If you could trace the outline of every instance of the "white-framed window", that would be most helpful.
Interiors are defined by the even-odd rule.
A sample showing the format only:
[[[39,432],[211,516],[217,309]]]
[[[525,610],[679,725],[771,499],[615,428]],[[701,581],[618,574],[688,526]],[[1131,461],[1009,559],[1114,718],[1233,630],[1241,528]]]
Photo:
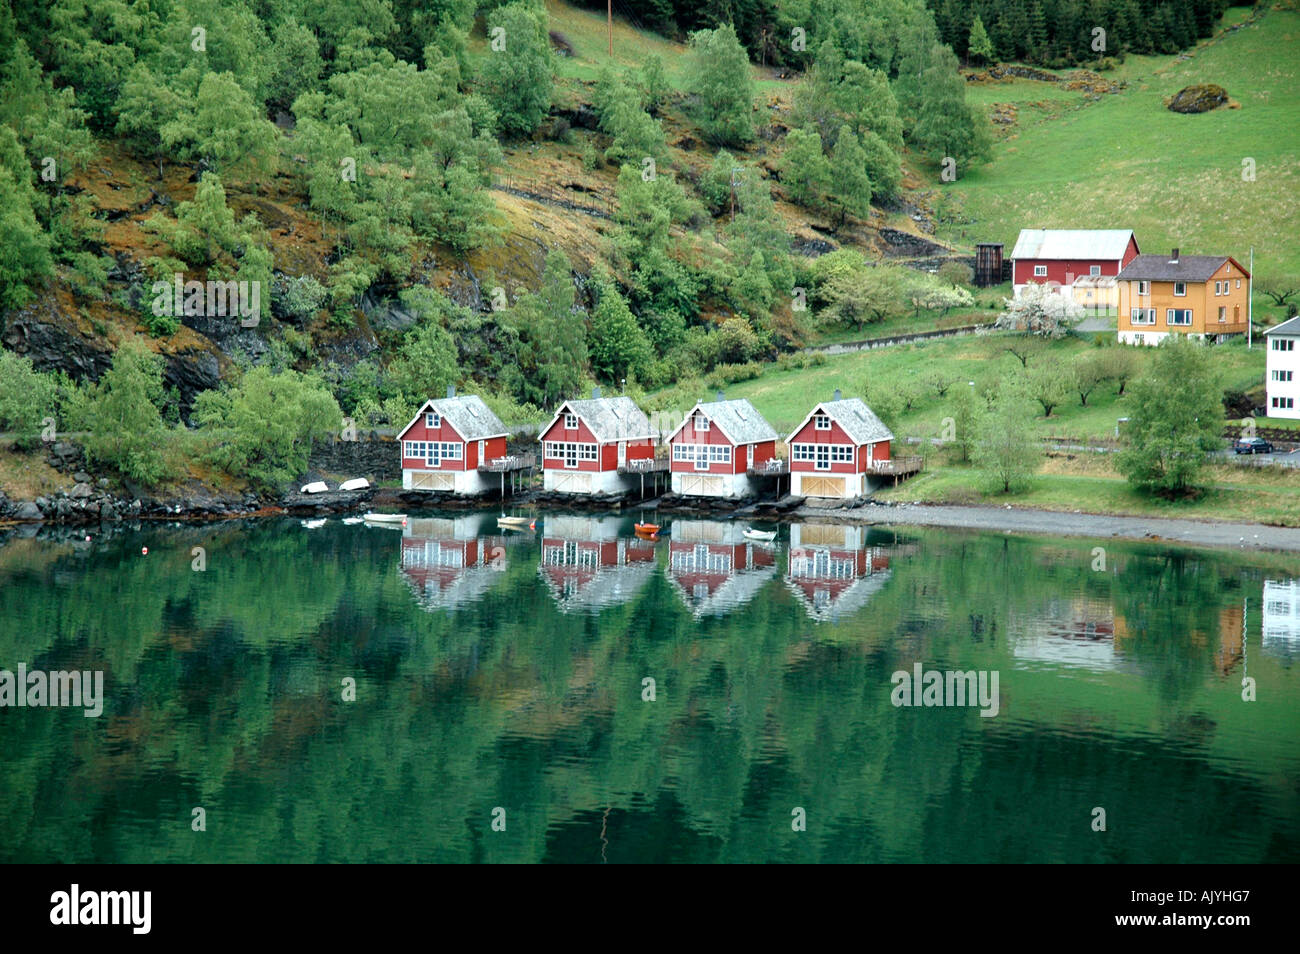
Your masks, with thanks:
[[[1034,277],[1045,277],[1047,274],[1047,265],[1034,265]]]
[[[441,420],[440,415],[435,412],[426,412],[425,419],[426,427],[430,429],[437,429],[441,427]]]
[[[831,445],[831,459],[833,463],[845,463],[852,462],[853,458],[853,449],[852,445],[841,444]]]
[[[462,456],[462,445],[458,442],[444,442],[404,441],[404,457],[412,459],[423,459],[428,466],[439,466],[443,460],[460,460]]]
[[[1096,277],[1101,275],[1101,267],[1098,265],[1090,266],[1090,276]]]
[[[809,444],[794,444],[791,448],[791,453],[793,461],[799,461],[804,462],[813,460],[813,445]]]
[[[564,460],[567,466],[575,466],[578,461],[594,461],[598,459],[598,449],[596,444],[592,443],[558,442],[547,441],[544,445],[544,457],[549,459]]]
[[[1272,350],[1279,351],[1290,351],[1294,350],[1295,339],[1287,338],[1274,338],[1272,341]]]
[[[1282,382],[1291,382],[1293,379],[1293,370],[1288,370],[1274,369],[1271,373],[1272,380]]]
[[[730,445],[718,445],[674,443],[672,451],[673,460],[679,462],[694,463],[697,469],[707,469],[711,463],[730,464],[732,457],[732,449]]]
[[[1273,397],[1271,400],[1271,407],[1278,409],[1294,409],[1294,398],[1290,397]]]
[[[1226,323],[1227,319],[1227,310],[1226,306],[1220,306],[1218,309],[1218,321],[1222,323]]]
[[[1146,296],[1150,294],[1150,281],[1138,281],[1138,295]]]
[[[1242,279],[1238,278],[1235,281],[1235,287],[1240,290],[1241,284],[1241,280]]]
[[[710,421],[704,414],[697,414],[693,420],[693,429],[697,432],[708,432],[710,429]]]
[[[1166,322],[1168,326],[1189,326],[1192,322],[1192,309],[1167,309],[1166,318]]]
[[[566,413],[564,419],[564,429],[569,430],[576,430],[578,427],[578,418],[576,414],[570,413]]]
[[[1183,282],[1174,282],[1174,289],[1173,293],[1175,297],[1182,297],[1186,295],[1186,284]]]
[[[1156,322],[1156,308],[1132,308],[1130,318],[1132,325],[1154,325]]]
[[[825,470],[830,468],[830,445],[826,444],[818,444],[813,446],[815,447],[815,468],[821,470]]]
[[[831,428],[830,416],[824,415],[816,415],[814,419],[815,423],[815,429],[827,431]]]

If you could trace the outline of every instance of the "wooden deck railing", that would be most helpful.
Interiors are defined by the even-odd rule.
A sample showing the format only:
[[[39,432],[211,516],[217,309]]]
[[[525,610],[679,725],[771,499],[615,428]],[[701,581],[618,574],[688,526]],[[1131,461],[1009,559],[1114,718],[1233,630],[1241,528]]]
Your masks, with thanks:
[[[886,476],[902,476],[919,472],[924,468],[924,458],[920,456],[905,456],[888,460],[871,462],[869,466],[869,473]]]

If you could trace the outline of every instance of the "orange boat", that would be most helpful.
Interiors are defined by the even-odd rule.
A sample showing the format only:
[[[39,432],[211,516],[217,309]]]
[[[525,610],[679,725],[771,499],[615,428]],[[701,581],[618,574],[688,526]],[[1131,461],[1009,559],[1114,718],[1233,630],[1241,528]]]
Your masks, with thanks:
[[[654,537],[659,532],[660,526],[655,524],[643,523],[636,523],[633,528],[638,535]]]

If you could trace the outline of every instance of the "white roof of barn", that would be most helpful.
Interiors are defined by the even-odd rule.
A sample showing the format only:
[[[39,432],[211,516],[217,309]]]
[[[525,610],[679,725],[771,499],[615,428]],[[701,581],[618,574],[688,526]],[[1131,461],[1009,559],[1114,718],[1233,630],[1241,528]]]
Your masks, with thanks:
[[[477,395],[462,396],[426,401],[414,418],[404,427],[398,436],[399,440],[427,412],[432,411],[450,423],[463,440],[468,441],[507,436],[506,427]]]
[[[650,420],[629,396],[606,398],[589,398],[583,401],[565,401],[536,438],[540,441],[560,418],[566,408],[587,426],[597,441],[634,441],[653,436],[650,432]]]
[[[1132,230],[1080,230],[1022,229],[1011,255],[1011,259],[1078,260],[1121,260],[1133,235]]]
[[[865,403],[860,398],[851,398],[824,402],[816,406],[786,440],[789,444],[818,411],[825,413],[832,421],[839,425],[857,446],[894,439],[894,435]]]
[[[702,413],[713,425],[717,426],[734,445],[741,445],[772,440],[776,440],[778,436],[773,428],[745,398],[705,403],[697,403],[671,436],[674,437],[697,412]]]

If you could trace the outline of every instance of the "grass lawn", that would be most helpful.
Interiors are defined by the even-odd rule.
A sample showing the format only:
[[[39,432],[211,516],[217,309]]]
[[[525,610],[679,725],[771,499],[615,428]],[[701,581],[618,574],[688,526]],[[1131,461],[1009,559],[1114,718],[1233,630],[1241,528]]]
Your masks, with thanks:
[[[966,248],[979,241],[1004,242],[1009,253],[1021,227],[1133,228],[1144,252],[1180,247],[1185,253],[1226,253],[1246,264],[1250,247],[1254,245],[1256,278],[1278,272],[1300,279],[1300,204],[1294,199],[1300,188],[1300,91],[1296,53],[1300,45],[1300,12],[1274,9],[1233,33],[1225,30],[1249,17],[1251,10],[1234,6],[1227,12],[1215,36],[1189,51],[1189,58],[1134,56],[1104,78],[1128,81],[1127,89],[1084,105],[1083,97],[1046,82],[1019,80],[1009,83],[968,85],[970,98],[979,103],[1059,101],[1067,93],[1081,106],[1038,114],[1021,109],[1015,132],[995,145],[993,161],[951,184],[969,222],[940,230],[944,237]],[[1182,115],[1167,111],[1162,100],[1189,85],[1206,81],[1222,85],[1241,108],[1222,108],[1203,115]],[[1272,314],[1265,298],[1256,295],[1256,318]],[[1255,181],[1243,181],[1243,160],[1254,160]]]
[[[975,381],[977,387],[1023,371],[1019,360],[1005,351],[1013,336],[993,334],[946,339],[826,357],[821,363],[804,368],[768,371],[755,379],[734,384],[726,389],[727,398],[748,398],[783,436],[799,423],[817,401],[829,399],[837,387],[847,396],[862,396],[869,382],[895,383],[904,381],[919,387],[934,372],[968,386],[965,382]],[[1116,397],[1113,383],[1097,388],[1084,408],[1077,398],[1054,410],[1051,418],[1035,417],[1035,430],[1040,436],[1081,439],[1113,437],[1117,419],[1131,414],[1128,396]],[[1258,342],[1253,350],[1247,350],[1244,342],[1215,346],[1223,387],[1244,390],[1263,383],[1265,352]],[[944,419],[952,415],[951,388],[944,399],[928,390],[913,409],[892,425],[898,437],[939,437]],[[1030,367],[1043,360],[1060,366],[1093,347],[1083,338],[1069,337],[1051,343],[1043,354],[1030,359]],[[656,404],[686,410],[696,399],[711,399],[708,389],[690,384],[658,394]],[[1149,359],[1155,351],[1134,350]]]
[[[1278,467],[1256,469],[1216,464],[1208,466],[1202,474],[1200,491],[1190,499],[1171,501],[1137,492],[1115,471],[1108,457],[1087,455],[1077,457],[1053,456],[1046,459],[1025,490],[1006,494],[990,491],[988,482],[980,472],[968,466],[937,464],[932,458],[926,472],[896,487],[879,492],[876,499],[899,502],[993,505],[1073,512],[1264,523],[1285,526],[1300,526],[1300,480],[1294,472]]]

